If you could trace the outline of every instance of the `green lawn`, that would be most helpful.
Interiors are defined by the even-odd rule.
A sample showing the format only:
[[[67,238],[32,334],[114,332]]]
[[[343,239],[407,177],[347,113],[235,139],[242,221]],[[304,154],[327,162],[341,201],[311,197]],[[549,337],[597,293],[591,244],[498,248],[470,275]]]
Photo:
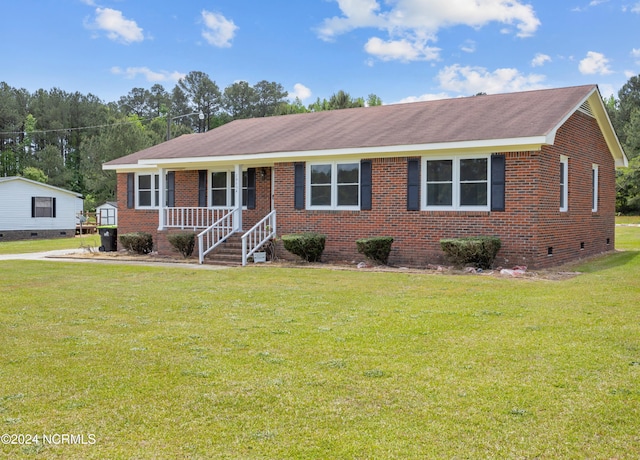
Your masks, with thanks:
[[[14,241],[0,242],[0,254],[7,254],[30,253],[40,252],[63,249],[76,249],[85,246],[90,246],[95,247],[100,246],[100,236],[96,234],[79,236],[71,238],[41,239]]]
[[[212,271],[127,266],[19,261],[0,261],[0,419],[3,434],[82,434],[89,445],[50,444],[2,445],[0,452],[9,458],[269,458],[454,458],[469,459],[538,458],[638,458],[640,454],[640,325],[637,302],[640,297],[640,244],[635,233],[618,238],[632,250],[603,257],[577,268],[586,274],[562,281],[490,277],[258,267]]]

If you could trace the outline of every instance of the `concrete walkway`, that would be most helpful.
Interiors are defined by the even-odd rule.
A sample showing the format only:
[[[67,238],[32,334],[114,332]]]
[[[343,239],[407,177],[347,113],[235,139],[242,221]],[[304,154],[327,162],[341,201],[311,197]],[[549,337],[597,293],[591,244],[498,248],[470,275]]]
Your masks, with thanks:
[[[180,268],[196,270],[218,270],[230,268],[226,266],[191,263],[158,262],[149,260],[137,260],[112,258],[88,257],[79,257],[79,255],[85,254],[89,255],[85,249],[65,249],[42,252],[17,254],[8,254],[0,255],[0,261],[7,260],[32,260],[62,262],[90,263],[99,264],[138,265],[157,267],[163,267]]]

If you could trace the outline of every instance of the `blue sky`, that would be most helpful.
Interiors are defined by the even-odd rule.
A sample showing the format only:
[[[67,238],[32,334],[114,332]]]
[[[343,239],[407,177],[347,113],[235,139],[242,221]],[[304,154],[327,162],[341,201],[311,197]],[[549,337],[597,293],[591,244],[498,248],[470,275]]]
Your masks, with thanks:
[[[472,95],[479,92],[494,93],[597,83],[604,96],[615,94],[630,77],[640,74],[640,0],[189,0],[184,2],[153,0],[24,0],[3,2],[0,81],[29,90],[59,88],[71,92],[92,93],[106,102],[115,101],[135,87],[149,88],[157,82],[170,91],[179,78],[194,70],[206,72],[222,89],[240,79],[254,84],[261,80],[276,81],[306,105],[343,89],[356,98],[375,93],[386,103]]]

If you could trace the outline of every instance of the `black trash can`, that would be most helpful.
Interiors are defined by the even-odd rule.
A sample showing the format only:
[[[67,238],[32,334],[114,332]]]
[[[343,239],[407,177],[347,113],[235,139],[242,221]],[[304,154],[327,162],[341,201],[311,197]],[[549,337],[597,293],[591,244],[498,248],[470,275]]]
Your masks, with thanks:
[[[101,246],[99,247],[99,251],[104,252],[110,252],[117,251],[117,226],[99,226],[98,229],[101,239]]]

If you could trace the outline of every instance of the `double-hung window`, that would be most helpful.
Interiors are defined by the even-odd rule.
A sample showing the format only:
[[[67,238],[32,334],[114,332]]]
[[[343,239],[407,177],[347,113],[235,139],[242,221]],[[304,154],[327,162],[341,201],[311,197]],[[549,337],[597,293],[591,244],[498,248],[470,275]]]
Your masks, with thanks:
[[[560,158],[560,205],[559,209],[562,213],[568,211],[568,157],[561,155]]]
[[[360,162],[346,163],[331,162],[333,163],[312,163],[307,166],[307,209],[333,210],[358,210],[360,206]]]
[[[215,171],[211,173],[211,207],[231,207],[235,206],[235,171]],[[243,207],[247,207],[248,191],[248,172],[243,170],[242,177],[242,202]]]
[[[593,164],[592,167],[592,212],[598,212],[599,185],[599,168],[597,164]]]
[[[159,206],[159,174],[139,174],[137,177],[137,194],[136,192],[137,200],[137,208],[155,208]]]
[[[489,210],[490,196],[490,165],[489,156],[476,157],[426,158],[423,163],[423,174],[425,186],[423,190],[423,201],[425,210]]]

